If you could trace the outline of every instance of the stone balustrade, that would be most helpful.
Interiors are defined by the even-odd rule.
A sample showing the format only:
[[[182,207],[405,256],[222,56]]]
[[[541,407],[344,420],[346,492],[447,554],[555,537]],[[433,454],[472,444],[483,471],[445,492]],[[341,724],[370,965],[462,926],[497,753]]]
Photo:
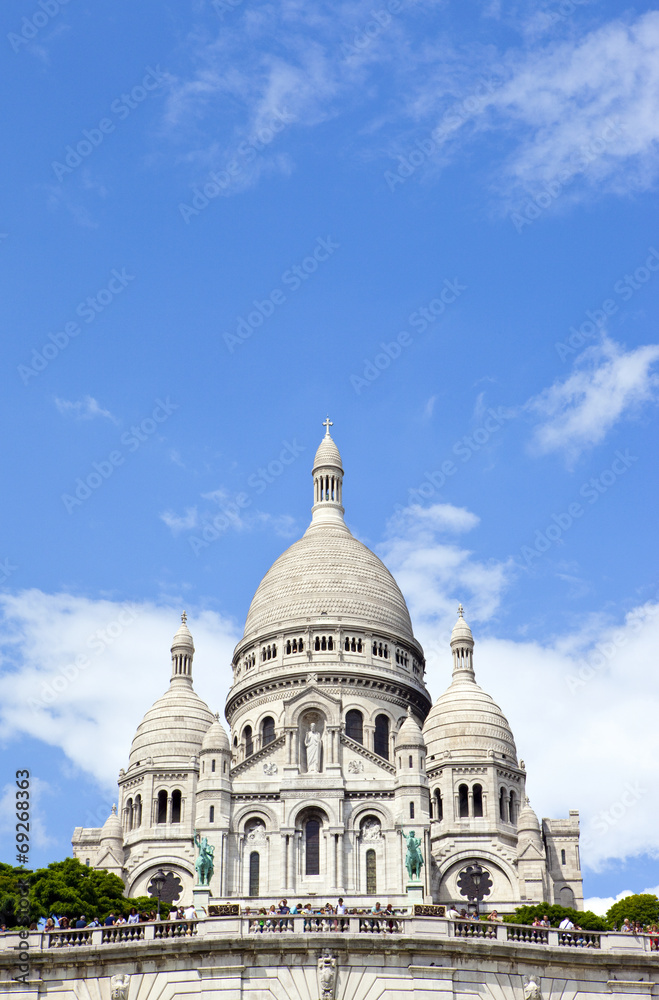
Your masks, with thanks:
[[[30,932],[27,939],[30,953],[45,952],[51,949],[124,947],[128,945],[144,946],[151,942],[195,937],[213,939],[238,939],[264,935],[358,935],[411,937],[428,941],[448,942],[452,939],[477,939],[485,944],[527,946],[531,949],[592,949],[611,952],[638,953],[657,950],[657,940],[654,936],[579,930],[571,931],[514,924],[464,919],[453,920],[437,916],[416,916],[398,910],[392,914],[379,913],[287,915],[254,914],[117,925],[106,927]],[[18,932],[9,931],[0,936],[0,951],[15,950],[22,944]]]

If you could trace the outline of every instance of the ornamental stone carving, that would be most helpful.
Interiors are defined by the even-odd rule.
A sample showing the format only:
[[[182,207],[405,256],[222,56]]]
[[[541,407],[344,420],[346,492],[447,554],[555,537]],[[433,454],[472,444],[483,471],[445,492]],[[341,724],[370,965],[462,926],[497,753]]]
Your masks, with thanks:
[[[377,819],[373,818],[364,821],[361,828],[362,840],[366,842],[371,842],[380,840],[382,835],[381,832],[381,824]]]
[[[348,771],[351,773],[356,774],[364,771],[364,762],[360,760],[350,760],[348,763]]]
[[[525,1000],[541,1000],[541,989],[537,981],[538,978],[534,973],[529,976],[524,978],[524,987],[523,991]]]
[[[255,820],[251,822],[246,830],[246,840],[251,844],[266,844],[266,831],[265,824],[260,820]]]
[[[111,1000],[127,1000],[128,996],[130,976],[126,974],[116,975],[111,977],[110,984]]]
[[[269,775],[273,775],[277,774],[278,770],[277,764],[273,762],[263,763],[263,770],[265,774]]]
[[[327,950],[318,960],[318,977],[320,993],[320,1000],[335,1000],[337,973],[337,957]]]

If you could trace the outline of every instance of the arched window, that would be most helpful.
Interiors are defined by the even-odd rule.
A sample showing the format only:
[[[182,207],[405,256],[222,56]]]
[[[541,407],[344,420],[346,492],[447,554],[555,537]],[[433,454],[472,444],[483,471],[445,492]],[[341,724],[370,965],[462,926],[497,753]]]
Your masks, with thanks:
[[[560,891],[560,905],[564,907],[571,908],[575,908],[575,897],[571,887],[563,886]]]
[[[171,823],[179,823],[181,820],[181,800],[182,798],[180,789],[172,792],[171,807]]]
[[[223,763],[223,773],[226,773],[227,769],[227,764],[225,760]]]
[[[215,814],[215,807],[211,804],[209,811],[209,822],[212,823],[214,822]]]
[[[142,818],[142,802],[141,795],[138,794],[135,799],[134,809],[133,816],[133,828],[138,828],[141,826]]]
[[[412,768],[413,766],[413,755],[409,755],[409,768]]]
[[[415,806],[413,801],[412,800],[409,804],[409,813],[410,819],[414,819],[415,817]]]
[[[245,746],[245,756],[250,756],[254,753],[253,741],[253,737],[252,730],[251,726],[247,725],[244,729],[243,734],[243,739]]]
[[[506,821],[506,797],[504,788],[501,788],[499,798],[499,810],[500,820],[504,822]]]
[[[509,797],[509,822],[514,823],[516,822],[516,807],[515,794],[512,790]]]
[[[562,865],[566,865],[566,853],[565,849],[561,849],[561,863]]]
[[[306,862],[305,869],[306,875],[320,875],[320,824],[318,820],[314,819],[308,819],[306,826],[305,834],[306,844]]]
[[[292,650],[291,643],[289,639],[286,643],[286,654],[291,654]]]
[[[468,788],[466,784],[461,784],[458,789],[459,803],[459,818],[467,818],[469,815],[469,811]]]
[[[273,717],[266,717],[261,724],[262,740],[262,747],[267,745],[275,740],[275,723]]]
[[[434,816],[435,820],[439,821],[443,821],[443,803],[441,794],[438,788],[435,793],[435,803]]]
[[[249,896],[259,896],[260,854],[256,851],[250,852],[249,861]]]
[[[351,709],[346,714],[345,727],[346,736],[363,745],[363,717],[361,712],[355,709]]]
[[[300,638],[298,644],[298,650],[299,652],[303,652],[304,648],[303,638]]]
[[[368,849],[366,853],[366,894],[371,895],[376,895],[377,891],[377,880],[376,857],[376,853],[374,849]]]
[[[378,715],[375,720],[374,741],[374,749],[375,753],[389,761],[389,720],[387,716],[383,715]]]
[[[483,803],[482,786],[476,783],[473,787],[473,815],[478,818],[483,816]]]
[[[215,772],[216,768],[216,760],[214,759],[212,759],[211,764],[211,772]]]
[[[162,790],[158,793],[157,802],[157,817],[156,822],[159,824],[163,824],[167,822],[167,791]]]
[[[333,651],[333,640],[332,636],[329,636],[328,639],[327,647],[329,651]]]
[[[317,635],[314,642],[314,650],[319,651],[321,647],[320,646],[320,639]]]
[[[125,820],[126,829],[129,831],[133,828],[133,802],[132,798],[128,798],[126,805]]]

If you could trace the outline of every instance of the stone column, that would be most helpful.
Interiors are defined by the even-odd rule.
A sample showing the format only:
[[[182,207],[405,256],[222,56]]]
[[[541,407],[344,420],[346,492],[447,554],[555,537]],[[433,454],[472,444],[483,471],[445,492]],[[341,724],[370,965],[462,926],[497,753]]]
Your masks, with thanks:
[[[344,834],[341,832],[337,834],[337,887],[343,893],[345,893],[344,860]]]

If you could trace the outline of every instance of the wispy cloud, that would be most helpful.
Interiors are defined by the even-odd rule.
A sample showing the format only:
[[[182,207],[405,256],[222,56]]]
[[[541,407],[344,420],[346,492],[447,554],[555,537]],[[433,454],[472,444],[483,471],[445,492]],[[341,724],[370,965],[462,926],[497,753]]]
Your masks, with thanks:
[[[169,510],[160,514],[161,520],[169,527],[173,534],[178,534],[183,531],[191,530],[199,524],[197,507],[188,507],[183,515],[177,515],[173,512]]]
[[[627,351],[612,340],[604,338],[601,344],[590,348],[577,358],[574,371],[526,402],[525,409],[540,420],[535,430],[532,444],[535,451],[541,454],[558,451],[564,452],[570,462],[575,461],[582,452],[604,440],[607,434],[618,421],[644,403],[658,400],[659,376],[651,370],[659,358],[659,345],[646,345]]]
[[[73,401],[56,397],[55,402],[57,409],[62,415],[71,416],[79,420],[90,420],[99,417],[105,418],[118,425],[118,421],[110,411],[102,407],[95,398],[88,395],[79,400]]]

